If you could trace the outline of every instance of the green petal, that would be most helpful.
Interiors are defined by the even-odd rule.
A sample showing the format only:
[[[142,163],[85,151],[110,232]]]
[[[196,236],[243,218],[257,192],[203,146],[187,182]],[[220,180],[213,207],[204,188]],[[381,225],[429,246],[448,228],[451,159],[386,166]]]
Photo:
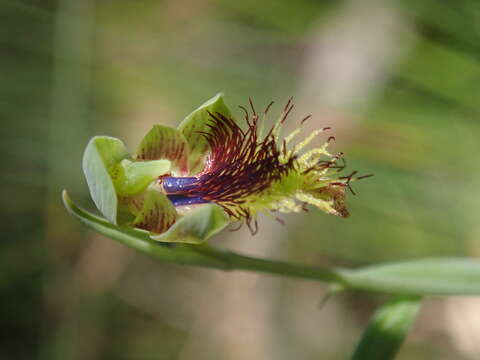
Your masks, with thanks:
[[[169,160],[158,160],[134,162],[128,159],[123,159],[122,161],[112,166],[108,169],[117,193],[120,197],[127,197],[137,195],[143,191],[157,178],[170,172],[171,164]]]
[[[203,135],[200,133],[208,133],[212,130],[206,125],[210,122],[210,116],[207,111],[214,113],[218,112],[227,117],[232,117],[231,112],[225,104],[223,98],[223,93],[220,93],[215,96],[203,104],[184,119],[181,123],[178,128],[186,138],[190,148],[189,164],[190,166],[190,174],[196,174],[203,170],[205,158],[209,150],[209,146]]]
[[[175,208],[166,195],[163,194],[154,189],[149,189],[144,196],[141,210],[137,215],[133,223],[135,227],[147,230],[156,233],[162,233],[172,226],[178,216]]]
[[[175,170],[179,171],[181,175],[186,175],[188,172],[188,162],[189,150],[187,141],[182,133],[176,129],[159,125],[155,125],[146,135],[140,143],[137,153],[137,160],[150,160],[167,159],[171,161]]]
[[[117,209],[118,201],[116,192],[110,175],[108,170],[110,167],[124,159],[129,159],[130,155],[122,142],[118,139],[105,136],[98,136],[91,139],[86,148],[84,153],[82,165],[92,199],[102,214],[111,222],[117,224]]]
[[[151,238],[158,241],[167,242],[178,242],[196,244],[201,243],[220,231],[229,223],[229,217],[220,206],[213,204],[200,205],[195,209],[190,211],[184,216],[179,219],[167,232],[159,235],[152,235]]]

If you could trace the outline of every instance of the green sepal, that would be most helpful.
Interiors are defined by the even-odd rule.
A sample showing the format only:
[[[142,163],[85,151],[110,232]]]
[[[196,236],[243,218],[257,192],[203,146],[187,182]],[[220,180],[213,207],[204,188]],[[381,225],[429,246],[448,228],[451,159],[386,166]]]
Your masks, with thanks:
[[[165,159],[170,160],[174,171],[178,171],[179,175],[184,175],[188,174],[189,145],[183,134],[176,129],[160,125],[155,125],[145,136],[138,147],[137,154],[137,160],[143,161]]]
[[[151,239],[164,242],[178,242],[183,243],[198,244],[203,242],[223,229],[229,222],[229,217],[220,206],[213,204],[199,205],[196,209],[187,212],[187,214],[180,218],[175,223],[167,232],[157,235],[151,235]]]
[[[152,188],[142,195],[141,207],[133,223],[135,227],[147,230],[153,233],[162,233],[171,227],[178,217],[178,213],[173,205],[170,201],[167,196],[153,188]]]
[[[118,200],[114,185],[108,169],[124,159],[130,159],[130,156],[124,144],[118,139],[106,136],[96,136],[90,140],[84,152],[82,165],[91,196],[97,207],[107,220],[117,225],[117,212]]]
[[[118,195],[124,197],[137,195],[143,191],[157,178],[170,172],[171,164],[169,160],[158,160],[134,162],[128,159],[124,159],[121,161],[113,165],[109,168],[109,173],[112,179],[116,191]]]
[[[205,158],[209,150],[209,145],[202,133],[208,133],[212,130],[206,125],[210,123],[210,117],[208,111],[213,114],[218,112],[227,117],[233,118],[231,112],[225,104],[223,97],[223,93],[219,93],[196,109],[181,122],[178,128],[185,137],[189,145],[190,151],[189,160],[190,172],[193,176],[203,170],[204,166]]]

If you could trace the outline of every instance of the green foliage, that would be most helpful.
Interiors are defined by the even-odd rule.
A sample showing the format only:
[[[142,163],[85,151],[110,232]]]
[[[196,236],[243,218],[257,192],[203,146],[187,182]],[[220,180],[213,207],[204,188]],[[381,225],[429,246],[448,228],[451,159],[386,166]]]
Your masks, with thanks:
[[[365,290],[404,294],[431,295],[480,295],[480,261],[464,258],[431,258],[383,264],[378,264],[358,269],[352,272],[347,272],[343,274],[349,286]]]
[[[402,297],[395,297],[376,311],[367,329],[363,335],[353,355],[352,360],[390,360],[394,358],[408,333],[414,321],[421,306],[421,299],[417,297]]]

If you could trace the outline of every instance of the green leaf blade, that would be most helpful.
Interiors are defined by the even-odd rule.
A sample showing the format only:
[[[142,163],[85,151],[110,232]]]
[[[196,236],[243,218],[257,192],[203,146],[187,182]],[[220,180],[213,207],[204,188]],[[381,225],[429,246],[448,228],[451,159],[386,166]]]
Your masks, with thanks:
[[[394,359],[399,349],[402,344],[415,320],[421,305],[421,299],[418,297],[396,297],[377,310],[370,323],[367,329],[364,333],[352,357],[352,360],[389,360]]]
[[[423,295],[480,295],[480,262],[472,259],[458,258],[432,258],[376,265],[354,270],[340,270],[341,275],[347,287],[371,291],[398,294]]]

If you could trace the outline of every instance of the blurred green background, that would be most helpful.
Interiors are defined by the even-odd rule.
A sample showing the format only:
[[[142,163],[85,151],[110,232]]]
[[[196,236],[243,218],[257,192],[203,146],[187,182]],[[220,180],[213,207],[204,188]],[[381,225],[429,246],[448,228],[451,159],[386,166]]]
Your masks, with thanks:
[[[83,148],[93,135],[110,135],[123,139],[132,150],[154,123],[176,126],[186,114],[221,90],[232,108],[247,102],[250,95],[259,108],[275,99],[274,113],[293,94],[297,104],[290,126],[309,113],[314,115],[306,130],[330,125],[337,140],[332,149],[345,152],[349,168],[376,175],[355,185],[357,196],[349,196],[350,219],[339,219],[316,211],[287,217],[285,227],[267,217],[260,219],[260,233],[252,238],[246,229],[219,234],[212,243],[249,254],[312,264],[352,267],[389,260],[437,256],[480,256],[479,236],[480,132],[480,3],[475,0],[416,1],[212,0],[96,0],[3,0],[0,5],[0,95],[2,168],[0,182],[2,240],[0,244],[0,359],[347,359],[381,296],[350,292],[336,296],[320,309],[319,302],[326,289],[319,283],[243,273],[232,273],[160,264],[85,229],[65,213],[60,200],[61,188],[67,188],[80,205],[93,210],[80,164]],[[480,355],[480,301],[474,298],[428,299],[398,359],[478,359]]]

